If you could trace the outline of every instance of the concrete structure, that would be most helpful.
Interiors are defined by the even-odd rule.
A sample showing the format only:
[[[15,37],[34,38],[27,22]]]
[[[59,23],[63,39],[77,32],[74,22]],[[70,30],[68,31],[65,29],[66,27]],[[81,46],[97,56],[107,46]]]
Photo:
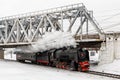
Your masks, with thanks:
[[[114,33],[106,33],[106,42],[101,43],[100,54],[100,64],[104,64],[108,63],[113,62],[114,59],[120,59],[120,33],[116,33],[118,32]]]
[[[0,59],[4,59],[4,50],[0,49]]]

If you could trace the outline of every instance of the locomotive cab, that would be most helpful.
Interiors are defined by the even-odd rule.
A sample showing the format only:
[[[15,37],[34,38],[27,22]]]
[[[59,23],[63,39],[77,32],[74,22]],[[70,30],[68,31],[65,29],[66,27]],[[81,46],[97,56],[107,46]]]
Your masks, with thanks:
[[[39,52],[35,53],[37,54],[37,63],[40,64],[44,64],[48,65],[50,63],[50,59],[49,55],[50,55],[48,51],[43,51],[45,52]]]

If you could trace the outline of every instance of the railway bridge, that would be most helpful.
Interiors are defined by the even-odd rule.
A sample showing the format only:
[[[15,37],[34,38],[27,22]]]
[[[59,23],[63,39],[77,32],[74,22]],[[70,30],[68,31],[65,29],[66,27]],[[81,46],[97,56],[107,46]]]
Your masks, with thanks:
[[[65,6],[50,9],[34,12],[17,15],[4,17],[0,18],[0,47],[14,47],[18,46],[29,45],[35,42],[40,38],[47,32],[61,31],[62,32],[67,31],[72,33],[75,38],[77,42],[82,42],[80,43],[87,42],[92,42],[90,41],[97,43],[95,42],[100,42],[106,39],[104,37],[104,33],[103,31],[99,26],[97,22],[93,16],[93,12],[86,9],[86,7],[81,3],[77,4],[76,4]],[[94,28],[97,35],[94,35],[96,36],[90,34],[89,31],[91,28],[92,27]]]

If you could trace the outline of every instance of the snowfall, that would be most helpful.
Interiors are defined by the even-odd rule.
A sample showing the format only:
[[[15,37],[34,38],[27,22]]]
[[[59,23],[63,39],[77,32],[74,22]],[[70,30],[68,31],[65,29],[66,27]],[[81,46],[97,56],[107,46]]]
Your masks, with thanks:
[[[4,53],[4,59],[6,59],[8,60],[0,60],[0,79],[3,80],[57,80],[55,79],[60,80],[92,80],[118,80],[116,79],[100,76],[94,75],[81,72],[72,71],[59,69],[45,66],[37,65],[33,64],[21,63],[16,61],[16,56],[17,55],[13,54],[16,49],[6,49]],[[48,34],[46,35],[50,35],[43,38],[38,41],[37,42],[37,43],[30,46],[26,48],[27,47],[20,48],[16,50],[27,51],[32,51],[34,52],[38,50],[42,51],[47,50],[54,48],[60,48],[66,46],[76,46],[75,40],[73,39],[69,33],[62,33],[56,32],[56,34],[51,34],[53,35]],[[114,60],[114,62],[112,63],[101,65],[97,65],[93,66],[93,64],[90,68],[90,70],[93,70],[98,71],[111,73],[120,74],[120,60]],[[9,58],[9,60],[13,60],[12,61],[8,61]]]

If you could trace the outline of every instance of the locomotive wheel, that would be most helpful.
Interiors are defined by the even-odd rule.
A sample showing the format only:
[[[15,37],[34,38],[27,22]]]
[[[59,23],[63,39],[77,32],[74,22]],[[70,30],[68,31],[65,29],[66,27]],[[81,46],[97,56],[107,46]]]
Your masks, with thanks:
[[[23,63],[26,61],[22,60],[16,60]]]
[[[32,64],[36,64],[36,62],[35,61],[31,61]]]
[[[41,63],[37,62],[38,65]]]
[[[25,61],[26,60],[22,60],[23,64]]]
[[[50,62],[49,61],[48,66],[53,66],[53,64],[54,63]]]
[[[17,59],[18,63],[19,62],[21,61]]]

